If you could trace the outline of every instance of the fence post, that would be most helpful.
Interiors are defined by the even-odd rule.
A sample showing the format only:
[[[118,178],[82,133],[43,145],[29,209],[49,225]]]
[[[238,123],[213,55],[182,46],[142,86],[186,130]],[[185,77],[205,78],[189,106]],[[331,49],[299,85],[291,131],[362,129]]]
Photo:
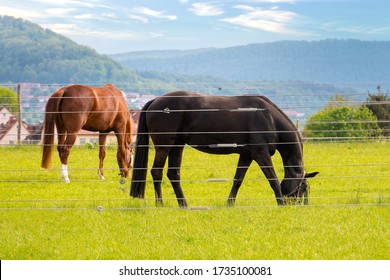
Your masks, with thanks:
[[[17,89],[17,98],[18,114],[18,118],[17,135],[17,144],[20,145],[21,143],[21,135],[22,119],[21,102],[21,84],[18,84]]]

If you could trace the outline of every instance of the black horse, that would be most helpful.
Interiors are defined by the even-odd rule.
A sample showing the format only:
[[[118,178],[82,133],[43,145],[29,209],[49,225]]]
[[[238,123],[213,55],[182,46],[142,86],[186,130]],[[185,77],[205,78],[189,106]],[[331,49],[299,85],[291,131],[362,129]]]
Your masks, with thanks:
[[[224,154],[239,153],[239,159],[233,185],[228,200],[228,205],[234,205],[237,193],[248,168],[254,159],[259,165],[269,182],[275,194],[278,205],[284,205],[287,197],[301,198],[308,195],[306,178],[313,177],[319,172],[308,174],[304,171],[303,160],[302,140],[296,128],[289,118],[273,103],[267,98],[263,96],[212,96],[182,91],[176,91],[150,101],[143,107],[139,120],[134,165],[130,195],[137,198],[144,198],[150,135],[155,146],[155,156],[151,173],[153,178],[157,205],[162,205],[161,182],[165,163],[168,156],[168,170],[167,175],[170,180],[180,207],[188,207],[180,183],[180,169],[184,145],[187,144],[203,152],[213,154]],[[283,160],[285,178],[280,184],[275,172],[271,158],[277,149]]]

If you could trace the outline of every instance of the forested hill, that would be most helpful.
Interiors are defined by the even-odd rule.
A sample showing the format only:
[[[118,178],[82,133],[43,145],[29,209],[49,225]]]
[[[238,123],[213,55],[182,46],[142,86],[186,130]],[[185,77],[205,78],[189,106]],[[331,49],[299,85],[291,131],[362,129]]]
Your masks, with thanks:
[[[381,83],[390,82],[390,42],[384,41],[335,40],[311,41],[283,41],[271,43],[253,44],[242,46],[217,49],[213,48],[184,51],[170,51],[134,52],[112,55],[114,59],[132,70],[152,70],[172,73],[209,75],[224,78],[230,81],[260,81],[264,80],[275,81],[300,81],[323,82],[352,82],[357,83],[368,82]]]
[[[76,83],[99,84],[111,82],[116,83],[130,83],[142,79],[135,73],[125,68],[107,56],[99,54],[94,49],[79,45],[66,37],[62,36],[31,22],[7,16],[0,16],[0,82],[23,82],[56,83],[64,84],[69,83]]]

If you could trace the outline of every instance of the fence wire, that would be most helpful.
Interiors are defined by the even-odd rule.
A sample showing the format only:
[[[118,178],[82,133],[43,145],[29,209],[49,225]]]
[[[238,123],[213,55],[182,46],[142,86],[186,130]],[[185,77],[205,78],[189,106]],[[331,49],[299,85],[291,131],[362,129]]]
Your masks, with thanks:
[[[313,100],[318,94],[305,91],[299,94],[288,94],[283,90],[278,93],[267,94],[263,89],[273,84],[268,82],[262,83],[221,83],[215,87],[216,92],[222,94],[226,91],[234,91],[236,95],[249,96],[261,94],[280,101],[276,104],[283,110],[293,110],[298,111],[308,109],[312,111],[318,111],[333,102],[335,106],[349,106],[356,107],[362,104],[369,105],[389,105],[390,101],[366,101],[369,91],[362,88],[376,89],[376,83],[336,83],[331,86],[346,88],[342,93],[336,90],[321,94],[321,100]],[[0,211],[21,211],[42,210],[46,211],[89,210],[98,211],[113,210],[122,211],[142,209],[156,209],[154,205],[154,198],[148,198],[141,201],[127,198],[116,198],[112,197],[101,199],[98,194],[96,198],[86,199],[46,199],[30,200],[0,199]],[[390,182],[390,162],[381,162],[381,158],[390,158],[390,150],[386,150],[378,152],[378,162],[369,162],[341,164],[318,164],[305,167],[314,170],[318,168],[330,168],[344,172],[340,175],[323,175],[319,178],[311,179],[317,183],[326,183],[333,182],[338,183],[342,180],[365,181],[374,182],[379,185],[381,181]],[[348,196],[310,196],[312,203],[306,207],[390,206],[389,185],[377,187],[383,189],[384,195],[369,195],[353,192]],[[60,179],[49,179],[44,176],[34,177],[39,170],[31,168],[4,168],[0,169],[0,188],[4,189],[17,187],[28,188],[29,183],[54,185],[63,184]],[[43,120],[44,112],[44,105],[47,101],[50,94],[64,85],[39,84],[39,87],[44,88],[47,95],[37,97],[38,101],[35,105],[21,95],[22,116],[38,116],[37,118]],[[356,143],[368,143],[381,142],[388,143],[388,139],[382,136],[370,137],[361,136],[325,137],[307,137],[303,136],[304,143],[309,142]],[[226,208],[226,198],[192,197],[186,200],[195,204],[190,210],[204,210]],[[236,208],[254,208],[275,207],[274,198],[272,194],[267,198],[249,197],[238,198]],[[184,184],[204,184],[208,185],[225,183],[224,187],[226,195],[234,181],[233,177],[218,178],[209,177],[200,179],[184,178],[180,181]],[[353,120],[341,121],[337,119],[329,119],[318,121],[312,121],[312,124],[389,124],[390,120],[382,119],[376,120]],[[193,164],[181,167],[186,171],[211,169],[217,171],[229,170],[233,176],[236,165],[224,165],[214,166],[205,162],[200,165]],[[191,112],[206,113],[230,112],[235,113],[259,112],[264,108],[210,108],[191,110]],[[247,134],[292,133],[278,131],[212,131],[207,134]],[[274,85],[288,87],[298,86],[318,89],[329,86],[329,84],[291,83],[276,83]],[[127,179],[126,185],[121,185],[115,180],[106,180],[105,185],[115,185],[120,192],[128,193],[130,179]],[[369,132],[374,130],[360,128],[345,130],[341,129],[321,130],[313,130],[310,132]],[[156,88],[142,85],[142,94],[135,98],[145,97],[142,102],[159,96],[147,94]],[[256,178],[245,178],[244,182],[251,184],[258,183],[268,187],[266,178],[258,177]],[[165,205],[162,209],[170,209],[177,208],[176,198],[164,198]],[[103,184],[99,179],[73,179],[71,183]],[[70,167],[70,172],[96,172],[97,168]],[[195,88],[199,86],[208,84],[177,83],[173,85],[179,88]],[[12,148],[18,147],[17,143],[11,144],[0,143],[3,152],[12,152]],[[204,134],[204,131],[187,131],[175,132],[171,131],[163,134]],[[308,115],[290,117],[298,124],[307,122]],[[187,110],[168,110],[157,111],[161,114],[190,112]],[[361,170],[367,169],[368,173],[353,175],[344,173],[353,172],[355,168]],[[229,143],[243,146],[258,145],[265,145],[262,143]],[[116,85],[125,92],[133,88],[128,85]],[[104,167],[107,173],[115,173],[118,168]],[[54,168],[44,174],[59,173],[61,168]],[[36,143],[24,143],[24,146],[42,146],[42,142]],[[0,87],[6,87],[16,90],[17,84],[7,84]],[[332,100],[335,95],[343,95],[345,100]],[[131,109],[134,114],[138,114],[142,111],[141,107]],[[105,146],[115,148],[116,144],[114,140]],[[17,132],[11,132],[7,135],[12,138],[17,137]],[[153,180],[147,179],[148,188],[152,188]],[[16,111],[19,105],[8,107],[12,112]],[[98,161],[96,148],[90,151],[95,154],[97,167]],[[0,107],[6,101],[5,97],[0,97]],[[284,169],[284,165],[273,165],[278,170]],[[168,179],[163,179],[162,183],[167,185],[171,183]],[[390,87],[390,83],[382,84],[382,88]],[[148,147],[152,150],[158,147],[152,144]],[[25,138],[29,133],[22,133],[20,137]],[[203,146],[194,144],[192,148],[200,148]],[[390,129],[381,129],[385,133],[389,133]],[[4,131],[5,126],[3,122],[0,132]],[[348,88],[359,88],[361,90],[348,90]],[[164,147],[176,147],[179,145],[168,145]],[[298,127],[298,131],[302,134],[302,127]],[[9,178],[11,174],[15,174],[15,178]],[[380,174],[370,175],[372,171]],[[64,112],[74,114],[79,112]],[[94,148],[99,146],[94,142]],[[126,95],[129,99],[131,94]]]

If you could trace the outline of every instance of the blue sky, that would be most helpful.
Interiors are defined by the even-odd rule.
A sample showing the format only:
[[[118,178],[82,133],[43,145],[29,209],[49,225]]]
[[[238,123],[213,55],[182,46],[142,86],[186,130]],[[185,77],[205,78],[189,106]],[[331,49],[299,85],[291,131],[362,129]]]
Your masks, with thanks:
[[[348,38],[366,40],[390,40],[390,1],[382,0],[270,0],[222,0],[218,1],[186,0],[137,0],[133,1],[121,0],[93,0],[89,1],[67,0],[26,0],[10,1],[0,0],[0,14],[23,18],[68,37],[79,43],[93,48],[102,53],[108,54],[142,50],[185,49],[212,47],[224,47],[284,40],[312,40]]]

